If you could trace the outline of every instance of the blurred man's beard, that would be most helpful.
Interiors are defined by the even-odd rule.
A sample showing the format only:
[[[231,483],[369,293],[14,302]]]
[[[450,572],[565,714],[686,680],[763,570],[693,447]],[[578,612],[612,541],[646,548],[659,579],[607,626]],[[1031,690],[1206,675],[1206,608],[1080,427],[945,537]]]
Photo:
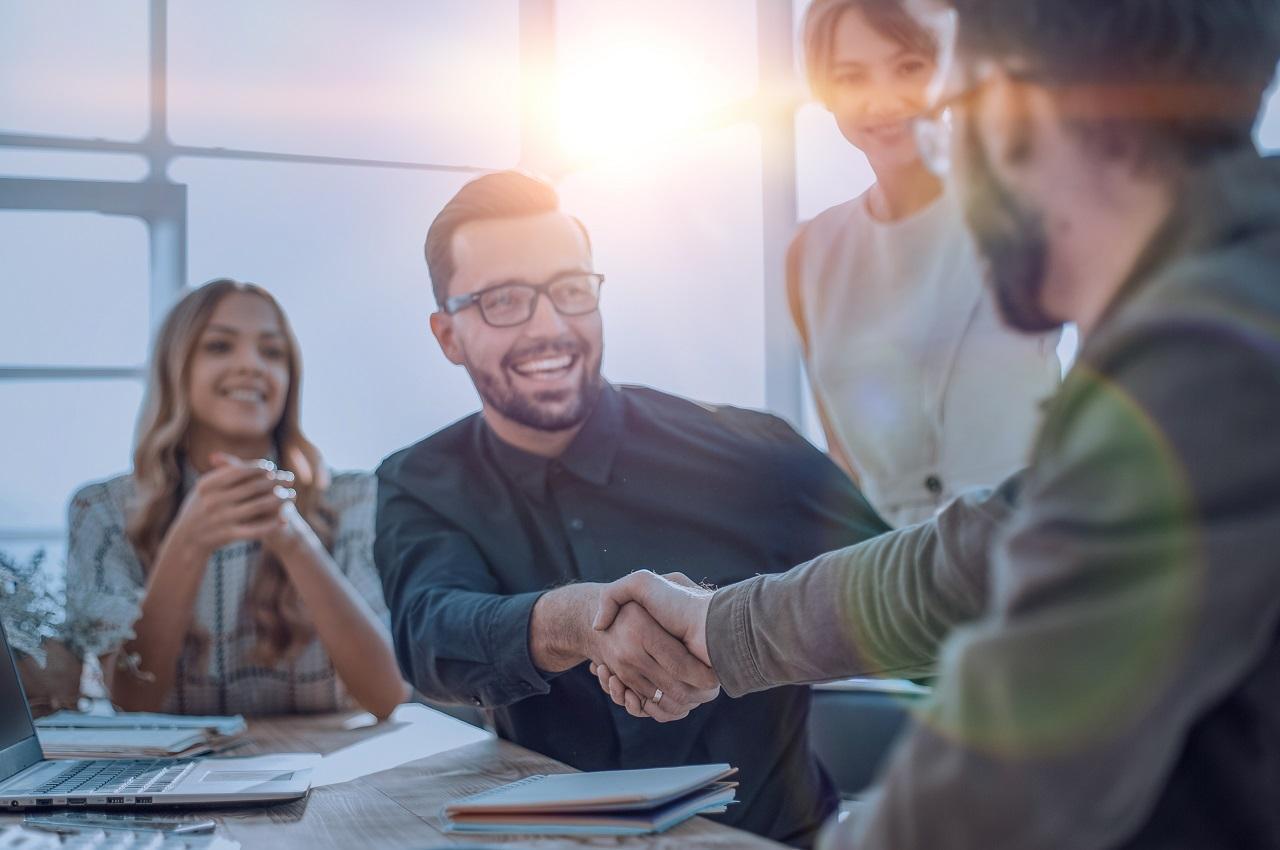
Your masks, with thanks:
[[[520,356],[538,353],[546,355],[569,354],[582,358],[582,375],[576,387],[566,390],[553,390],[522,392],[515,387],[510,378],[508,363],[514,359],[515,350],[506,356],[496,373],[480,370],[467,359],[465,365],[483,402],[509,420],[535,430],[551,432],[565,431],[583,423],[594,407],[603,385],[599,352],[593,359],[587,359],[592,353],[579,343],[572,341],[561,341],[520,350]]]
[[[986,262],[986,279],[995,296],[1001,316],[1010,327],[1026,333],[1040,333],[1059,328],[1065,322],[1048,314],[1043,305],[1050,249],[1042,216],[1018,199],[997,177],[973,124],[969,122],[959,147],[957,168],[964,174],[960,182],[965,217],[980,254]]]

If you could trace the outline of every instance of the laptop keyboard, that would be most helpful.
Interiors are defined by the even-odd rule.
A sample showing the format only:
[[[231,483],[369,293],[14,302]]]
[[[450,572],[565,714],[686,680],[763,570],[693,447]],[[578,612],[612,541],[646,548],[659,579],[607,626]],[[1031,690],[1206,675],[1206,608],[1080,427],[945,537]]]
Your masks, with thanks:
[[[130,795],[163,793],[193,765],[192,760],[109,760],[77,761],[45,783],[35,788],[18,792],[10,791],[11,794],[62,796],[96,794],[113,794]]]

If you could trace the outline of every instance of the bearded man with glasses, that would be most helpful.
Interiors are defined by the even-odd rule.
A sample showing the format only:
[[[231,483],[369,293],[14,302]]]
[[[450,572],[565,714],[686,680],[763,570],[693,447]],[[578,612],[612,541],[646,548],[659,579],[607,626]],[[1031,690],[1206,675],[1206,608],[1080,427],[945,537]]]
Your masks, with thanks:
[[[835,790],[808,745],[808,688],[786,688],[736,701],[722,697],[710,670],[638,606],[627,607],[607,632],[591,628],[603,585],[642,567],[689,566],[699,582],[732,583],[879,534],[888,528],[838,468],[782,421],[762,413],[695,403],[646,388],[611,385],[601,375],[603,334],[599,303],[604,277],[594,271],[590,240],[582,223],[561,211],[553,187],[524,174],[504,171],[471,181],[447,204],[428,231],[426,256],[438,309],[430,321],[445,357],[467,370],[481,398],[483,410],[388,458],[380,468],[375,556],[384,584],[397,656],[409,681],[429,698],[491,709],[500,735],[586,771],[727,762],[739,768],[738,804],[720,817],[727,823],[797,846],[807,846],[836,805]],[[595,685],[593,665],[626,670],[638,692],[618,707]],[[709,700],[711,705],[686,719],[690,707]]]

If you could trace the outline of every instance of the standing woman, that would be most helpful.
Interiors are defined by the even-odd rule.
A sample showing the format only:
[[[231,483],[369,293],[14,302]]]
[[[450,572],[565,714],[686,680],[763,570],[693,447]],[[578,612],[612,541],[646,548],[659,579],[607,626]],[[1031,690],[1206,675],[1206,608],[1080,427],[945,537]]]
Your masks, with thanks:
[[[296,341],[281,308],[270,294],[255,285],[218,279],[188,294],[169,312],[156,342],[131,473],[86,486],[73,497],[69,515],[68,618],[87,644],[82,650],[99,656],[112,700],[124,709],[203,714],[319,712],[359,705],[382,719],[407,697],[385,626],[386,611],[371,554],[375,487],[370,473],[331,475],[299,426],[300,362]]]
[[[939,48],[930,33],[908,14],[899,0],[814,0],[806,14],[803,38],[808,77],[813,91],[834,115],[843,136],[868,157],[877,182],[860,197],[827,210],[801,228],[788,253],[788,296],[831,455],[857,480],[873,505],[896,527],[923,521],[964,488],[996,484],[1025,464],[1039,417],[1039,402],[1053,393],[1059,383],[1058,334],[1028,338],[1005,328],[983,283],[979,262],[956,199],[922,161],[914,136],[914,119],[923,111]]]

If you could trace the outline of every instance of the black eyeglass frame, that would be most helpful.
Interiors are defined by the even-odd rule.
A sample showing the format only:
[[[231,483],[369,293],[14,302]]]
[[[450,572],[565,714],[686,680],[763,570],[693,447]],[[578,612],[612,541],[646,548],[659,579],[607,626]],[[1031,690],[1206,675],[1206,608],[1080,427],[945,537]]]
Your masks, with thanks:
[[[566,316],[576,316],[587,315],[598,310],[600,294],[605,278],[602,273],[575,271],[560,273],[542,284],[534,284],[522,282],[504,282],[467,294],[447,298],[441,308],[446,314],[453,315],[472,306],[476,306],[486,324],[495,327],[514,327],[529,321],[536,311],[539,298],[545,295],[559,314]],[[490,320],[480,302],[484,296],[497,290],[510,288],[532,290],[534,294],[527,316],[520,321],[502,324],[496,323]],[[594,282],[595,294],[594,304],[590,309],[577,312],[570,312],[562,309],[551,294],[551,290],[555,285],[571,278],[586,278]]]

